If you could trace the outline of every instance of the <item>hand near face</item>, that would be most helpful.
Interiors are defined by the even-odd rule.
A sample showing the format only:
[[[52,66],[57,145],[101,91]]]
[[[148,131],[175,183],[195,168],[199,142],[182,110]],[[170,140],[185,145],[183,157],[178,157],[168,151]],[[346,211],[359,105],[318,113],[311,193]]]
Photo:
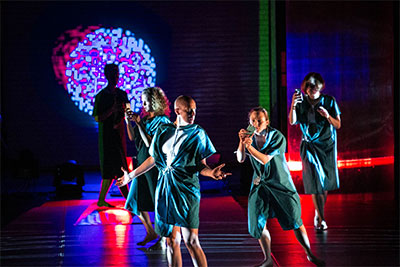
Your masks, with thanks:
[[[330,115],[329,114],[328,112],[324,107],[320,106],[317,110],[320,115],[328,119]]]
[[[244,140],[243,142],[246,147],[247,148],[251,146],[253,141],[252,139],[253,135],[249,136],[247,136]]]
[[[292,105],[290,106],[295,107],[299,102],[300,104],[303,100],[301,93],[299,93],[295,92],[292,97]]]
[[[249,137],[248,131],[245,129],[241,129],[238,134],[240,141],[243,142],[245,138]]]
[[[224,178],[227,178],[225,177],[233,174],[231,173],[225,173],[225,172],[221,170],[225,165],[226,164],[222,164],[218,166],[213,169],[212,170],[212,178],[216,180],[220,180]]]
[[[130,109],[126,109],[125,112],[125,118],[126,116],[127,120],[137,122],[135,123],[139,123],[140,122],[140,118],[139,114],[135,113],[131,110]]]

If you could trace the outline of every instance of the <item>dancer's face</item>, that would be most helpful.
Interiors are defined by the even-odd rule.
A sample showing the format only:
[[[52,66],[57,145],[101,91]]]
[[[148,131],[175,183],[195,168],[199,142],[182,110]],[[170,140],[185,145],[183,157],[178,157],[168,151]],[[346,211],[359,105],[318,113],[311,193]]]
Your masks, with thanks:
[[[152,108],[151,101],[148,96],[149,95],[144,94],[143,93],[141,97],[142,101],[143,108],[146,112],[150,112],[153,111]]]
[[[259,112],[255,111],[250,114],[250,124],[254,126],[256,128],[256,132],[260,133],[261,132],[265,129],[266,129],[269,124],[269,121],[265,115],[265,113],[263,112]]]
[[[320,94],[320,90],[322,87],[322,85],[317,81],[316,81],[314,77],[310,77],[309,81],[306,82],[305,93],[313,99],[318,98]]]
[[[191,100],[190,103],[181,103],[177,106],[176,111],[178,116],[185,122],[189,124],[193,124],[195,120],[196,112],[196,105],[195,101]]]

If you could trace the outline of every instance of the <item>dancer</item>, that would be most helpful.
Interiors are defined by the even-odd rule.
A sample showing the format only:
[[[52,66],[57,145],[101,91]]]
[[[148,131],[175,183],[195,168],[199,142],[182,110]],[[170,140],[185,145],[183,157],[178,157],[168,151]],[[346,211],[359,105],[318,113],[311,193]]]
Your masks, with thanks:
[[[127,112],[126,120],[129,139],[134,142],[137,150],[137,161],[138,165],[142,164],[149,156],[148,150],[153,136],[161,124],[171,123],[168,117],[170,113],[169,102],[165,94],[161,88],[157,87],[150,87],[143,90],[142,97],[142,101],[143,107],[142,112],[143,118],[129,110]],[[139,217],[146,229],[146,236],[143,241],[137,244],[143,246],[157,238],[157,236],[154,230],[148,212],[154,210],[155,191],[158,177],[158,170],[154,168],[133,180],[130,186],[129,194],[124,207]],[[162,249],[165,243],[162,237],[148,250]],[[136,125],[134,128],[128,120],[134,121]]]
[[[299,124],[302,132],[302,140],[300,146],[300,150],[303,168],[302,172],[304,188],[306,194],[311,194],[315,209],[314,226],[316,230],[326,230],[328,227],[325,220],[325,215],[324,208],[326,203],[328,191],[338,189],[339,187],[339,179],[337,165],[337,145],[336,130],[341,127],[340,111],[338,106],[334,97],[321,93],[325,86],[325,82],[319,73],[312,72],[306,75],[301,85],[301,90],[305,93],[304,102],[302,93],[299,91],[293,94],[291,107],[289,115],[289,121],[291,125],[295,124]]]
[[[174,107],[177,118],[174,124],[165,124],[161,126],[153,138],[149,153],[151,157],[129,174],[125,171],[124,177],[119,178],[117,184],[124,185],[130,180],[144,173],[155,165],[159,170],[159,176],[156,190],[155,223],[155,230],[159,235],[167,237],[168,248],[167,253],[168,261],[170,266],[182,266],[182,259],[180,245],[182,235],[193,261],[194,266],[207,266],[207,259],[201,247],[198,236],[200,196],[199,174],[218,180],[232,174],[221,171],[224,163],[212,169],[206,165],[206,158],[215,153],[215,149],[206,132],[199,126],[194,123],[196,112],[196,103],[190,96],[180,96],[175,100]]]
[[[246,158],[246,153],[250,153],[250,160],[254,170],[253,178],[248,200],[248,225],[250,234],[258,240],[264,255],[264,261],[258,266],[273,266],[273,260],[271,254],[271,238],[267,226],[267,219],[276,217],[283,230],[294,230],[295,235],[300,244],[304,248],[308,260],[319,266],[323,266],[325,263],[313,255],[310,248],[310,244],[305,227],[302,222],[301,213],[300,199],[292,180],[284,154],[286,145],[286,139],[279,131],[269,126],[269,117],[267,111],[261,107],[257,107],[252,109],[249,113],[249,120],[250,122],[249,130],[242,129],[239,132],[239,143],[237,151],[237,160],[242,164]],[[254,132],[248,131],[253,127]]]
[[[127,96],[127,93],[117,87],[119,76],[119,70],[117,65],[113,64],[107,64],[104,69],[105,76],[108,81],[107,86],[100,91],[96,96],[94,106],[93,115],[98,124],[98,136],[99,154],[102,180],[101,187],[97,204],[100,207],[112,207],[114,206],[104,201],[114,179],[122,175],[121,166],[127,168],[126,153],[126,144],[124,120],[125,109],[130,108],[130,103]],[[121,194],[127,199],[128,194],[128,186],[120,187]]]

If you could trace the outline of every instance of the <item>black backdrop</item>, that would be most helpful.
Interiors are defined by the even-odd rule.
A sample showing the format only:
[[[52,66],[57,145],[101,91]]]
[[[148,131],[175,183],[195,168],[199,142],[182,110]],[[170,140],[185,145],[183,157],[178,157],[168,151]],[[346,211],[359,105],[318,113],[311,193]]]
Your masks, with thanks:
[[[65,31],[79,26],[102,25],[106,27],[129,29],[150,46],[157,63],[157,85],[164,89],[171,102],[180,94],[192,95],[197,102],[198,110],[196,121],[206,129],[218,150],[227,161],[231,160],[237,143],[237,131],[247,124],[246,117],[249,109],[258,104],[258,1],[237,2],[190,2],[27,2],[2,2],[2,80],[2,139],[6,158],[16,158],[22,150],[31,150],[43,170],[65,161],[72,159],[85,166],[98,166],[97,131],[93,118],[77,109],[62,86],[56,82],[51,61],[51,54],[57,38]]]

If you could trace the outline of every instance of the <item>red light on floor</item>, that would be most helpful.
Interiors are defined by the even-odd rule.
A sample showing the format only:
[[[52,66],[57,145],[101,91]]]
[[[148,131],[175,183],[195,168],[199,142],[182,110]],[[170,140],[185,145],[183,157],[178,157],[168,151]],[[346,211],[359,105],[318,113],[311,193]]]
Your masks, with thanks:
[[[368,158],[361,159],[339,160],[338,161],[338,169],[351,168],[374,167],[377,166],[394,164],[394,156],[390,156],[386,157]],[[301,171],[302,169],[302,165],[301,161],[288,161],[289,170],[292,171]]]

